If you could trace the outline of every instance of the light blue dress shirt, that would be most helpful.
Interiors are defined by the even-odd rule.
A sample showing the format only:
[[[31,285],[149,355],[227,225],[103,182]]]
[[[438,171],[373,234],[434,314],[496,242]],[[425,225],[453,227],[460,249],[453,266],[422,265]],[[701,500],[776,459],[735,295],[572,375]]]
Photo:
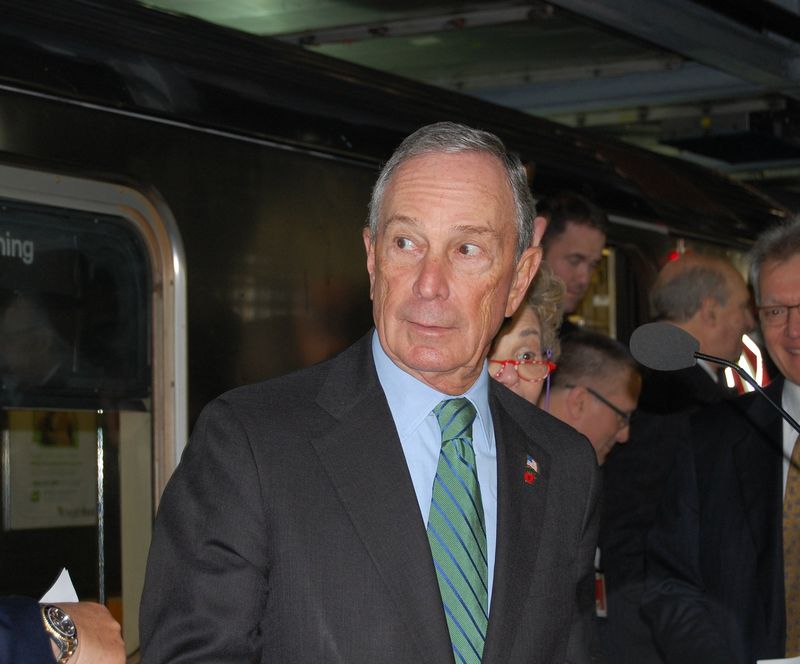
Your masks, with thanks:
[[[421,516],[426,529],[441,446],[441,431],[432,410],[442,400],[464,395],[475,406],[477,413],[473,426],[473,446],[476,457],[478,480],[480,485],[487,539],[489,601],[491,602],[496,543],[497,503],[497,469],[494,430],[488,401],[489,377],[485,369],[466,393],[455,396],[443,394],[415,378],[394,364],[382,348],[376,331],[371,342],[378,378],[386,396],[406,460],[419,505]]]

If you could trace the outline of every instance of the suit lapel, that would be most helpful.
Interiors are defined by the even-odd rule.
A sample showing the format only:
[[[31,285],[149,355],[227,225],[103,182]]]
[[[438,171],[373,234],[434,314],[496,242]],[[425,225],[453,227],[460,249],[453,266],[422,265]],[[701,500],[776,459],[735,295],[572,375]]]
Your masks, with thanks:
[[[387,402],[376,375],[370,347],[369,334],[336,362],[317,400],[339,422],[312,443],[339,497],[407,627],[410,636],[416,643],[420,661],[435,664],[452,661],[452,651],[427,537],[410,476]]]
[[[524,601],[534,580],[533,573],[539,549],[548,492],[548,473],[549,457],[507,412],[503,402],[506,396],[492,384],[490,397],[497,447],[498,479],[498,498],[497,543],[494,581],[487,638],[483,659],[484,663],[508,661],[521,614],[520,603]],[[524,480],[528,455],[538,464],[538,471],[532,484]]]

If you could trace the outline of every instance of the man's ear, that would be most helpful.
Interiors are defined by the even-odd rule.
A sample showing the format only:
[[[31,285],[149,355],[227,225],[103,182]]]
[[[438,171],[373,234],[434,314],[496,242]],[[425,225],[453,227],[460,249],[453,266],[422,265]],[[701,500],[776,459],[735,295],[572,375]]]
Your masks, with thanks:
[[[572,422],[578,423],[584,415],[587,405],[587,401],[588,393],[584,387],[578,385],[569,389],[566,400],[569,414]]]
[[[715,326],[718,320],[718,311],[719,305],[713,297],[705,297],[702,301],[697,313],[700,317],[700,321],[704,327],[711,327]]]
[[[546,230],[549,221],[544,216],[536,216],[533,221],[533,229],[532,246],[540,246],[542,238]]]
[[[539,246],[527,248],[515,266],[513,278],[507,301],[505,316],[509,317],[514,314],[524,298],[529,287],[539,267],[542,257],[542,251]]]
[[[370,285],[370,299],[373,298],[375,279],[375,246],[371,239],[370,229],[367,225],[362,231],[362,235],[367,257],[367,270],[369,275]]]

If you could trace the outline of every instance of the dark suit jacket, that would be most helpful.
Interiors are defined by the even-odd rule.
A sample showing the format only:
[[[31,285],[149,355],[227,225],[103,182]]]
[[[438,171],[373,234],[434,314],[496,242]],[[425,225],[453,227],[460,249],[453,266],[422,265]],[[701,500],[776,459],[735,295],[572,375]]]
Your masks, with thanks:
[[[601,532],[601,543],[606,573],[611,575],[610,583],[623,583],[629,580],[643,581],[645,540],[654,518],[675,451],[677,438],[674,431],[682,424],[671,416],[691,413],[724,400],[727,395],[702,367],[696,365],[687,369],[670,372],[652,371],[645,374],[639,404],[632,420],[629,440],[626,444],[616,446],[604,467],[604,502]]]
[[[629,442],[615,447],[604,466],[604,496],[600,533],[600,544],[607,591],[608,619],[604,631],[604,639],[609,661],[615,664],[656,664],[662,661],[655,647],[649,629],[640,614],[641,595],[644,589],[646,537],[654,521],[684,422],[680,417],[721,401],[730,396],[701,366],[671,372],[651,371],[645,374],[639,404],[631,425]]]
[[[785,634],[782,545],[782,432],[780,415],[759,395],[752,393],[695,414],[691,420],[691,437],[680,445],[658,517],[648,541],[647,589],[642,608],[668,661],[682,664],[751,663],[757,659],[783,657]],[[783,382],[777,380],[766,389],[779,404]]]
[[[5,597],[0,599],[0,662],[11,664],[47,664],[55,662],[49,639],[44,630],[39,605],[36,600],[22,597]]]
[[[377,380],[368,336],[333,360],[283,378],[235,390],[212,402],[204,411],[161,502],[155,527],[141,607],[142,663],[170,662],[389,663],[444,663],[454,661],[425,528],[387,401]],[[588,441],[491,380],[490,401],[496,434],[498,465],[498,522],[495,576],[484,662],[529,664],[580,661],[586,656],[582,630],[593,606],[591,583],[598,514],[599,473]],[[528,454],[539,463],[539,475],[531,485],[523,479]]]

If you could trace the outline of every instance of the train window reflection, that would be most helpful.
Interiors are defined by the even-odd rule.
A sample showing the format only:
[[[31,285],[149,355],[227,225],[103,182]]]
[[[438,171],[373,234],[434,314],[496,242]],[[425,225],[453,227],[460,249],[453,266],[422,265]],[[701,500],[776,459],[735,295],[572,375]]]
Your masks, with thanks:
[[[0,200],[0,404],[7,407],[101,407],[122,401],[146,398],[149,394],[148,321],[149,269],[145,251],[134,233],[122,220],[74,211]]]

